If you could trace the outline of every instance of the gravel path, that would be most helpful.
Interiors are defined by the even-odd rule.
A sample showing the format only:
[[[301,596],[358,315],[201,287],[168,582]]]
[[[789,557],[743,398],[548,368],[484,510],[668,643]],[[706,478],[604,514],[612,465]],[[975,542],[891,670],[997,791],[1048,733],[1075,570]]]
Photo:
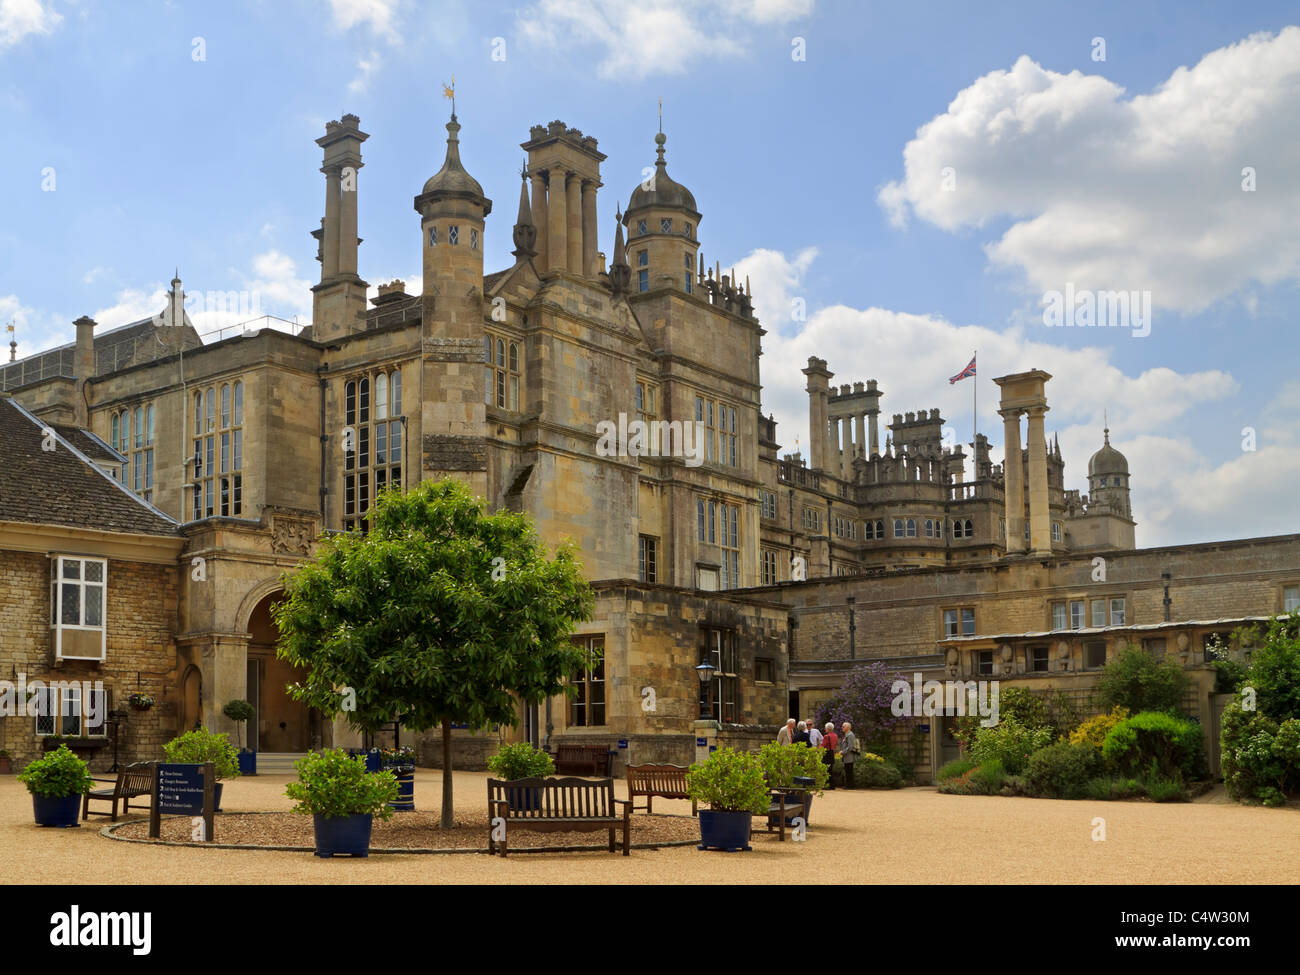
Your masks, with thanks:
[[[604,853],[537,853],[501,858],[388,854],[363,860],[319,860],[309,853],[190,849],[118,842],[99,835],[107,816],[74,830],[38,829],[33,824],[30,796],[12,776],[0,776],[0,877],[11,883],[495,883],[923,883],[927,884],[1018,883],[1300,883],[1300,809],[1249,808],[1225,801],[1220,788],[1190,805],[946,796],[927,788],[881,791],[829,792],[815,800],[807,842],[778,842],[758,831],[751,853],[700,852],[692,847],[632,851],[630,858]],[[282,794],[289,777],[266,775],[227,782],[223,802],[226,812],[288,810],[293,806]],[[456,818],[477,822],[486,803],[485,773],[456,772]],[[416,776],[416,805],[425,812],[437,809],[442,773],[422,769]],[[688,802],[655,800],[655,812],[689,814]],[[1105,818],[1106,841],[1093,841],[1094,817]]]

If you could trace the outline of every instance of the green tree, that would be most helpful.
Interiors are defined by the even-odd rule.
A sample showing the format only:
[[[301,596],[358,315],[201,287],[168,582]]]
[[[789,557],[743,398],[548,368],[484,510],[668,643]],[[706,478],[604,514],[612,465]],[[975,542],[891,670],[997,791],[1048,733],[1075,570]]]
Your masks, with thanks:
[[[475,729],[517,722],[516,702],[536,703],[566,690],[563,680],[587,665],[585,652],[570,641],[575,625],[590,618],[595,600],[570,547],[563,547],[549,560],[526,515],[508,512],[485,515],[484,503],[458,481],[425,482],[407,493],[382,492],[369,513],[371,531],[331,536],[316,559],[286,578],[285,597],[272,611],[280,632],[277,656],[309,673],[304,683],[289,686],[291,696],[331,715],[343,711],[354,728],[372,732],[395,721],[417,732],[441,725],[443,767],[442,828],[452,827],[451,725],[464,722]]]
[[[1131,645],[1126,647],[1107,663],[1099,681],[1099,695],[1101,707],[1108,710],[1118,706],[1126,708],[1131,712],[1157,711],[1181,714],[1190,680],[1177,660],[1171,656],[1159,661],[1139,647]]]

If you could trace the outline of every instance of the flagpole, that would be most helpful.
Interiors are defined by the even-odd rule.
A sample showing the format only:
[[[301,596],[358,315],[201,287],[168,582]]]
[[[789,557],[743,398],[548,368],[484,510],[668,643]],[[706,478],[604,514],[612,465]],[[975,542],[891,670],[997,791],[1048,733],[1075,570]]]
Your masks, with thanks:
[[[973,416],[972,423],[973,427],[972,450],[974,452],[976,448],[976,441],[978,429],[977,424],[977,393],[978,383],[977,350],[975,350],[972,361],[976,366],[974,376],[975,382],[973,385]]]

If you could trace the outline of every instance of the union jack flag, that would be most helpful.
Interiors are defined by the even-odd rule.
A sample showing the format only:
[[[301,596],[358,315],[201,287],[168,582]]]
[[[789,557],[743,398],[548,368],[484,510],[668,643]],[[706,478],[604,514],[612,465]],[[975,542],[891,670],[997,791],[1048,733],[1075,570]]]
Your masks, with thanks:
[[[958,374],[949,380],[950,384],[954,384],[958,381],[967,377],[976,375],[976,357],[973,356],[969,364]]]

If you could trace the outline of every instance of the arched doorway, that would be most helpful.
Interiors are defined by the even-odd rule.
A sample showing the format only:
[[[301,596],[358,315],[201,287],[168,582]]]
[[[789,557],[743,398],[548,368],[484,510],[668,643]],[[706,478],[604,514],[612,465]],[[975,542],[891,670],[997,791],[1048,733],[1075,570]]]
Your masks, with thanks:
[[[258,751],[299,753],[322,746],[322,722],[318,711],[288,697],[285,685],[303,680],[305,673],[276,657],[274,648],[279,635],[270,614],[271,607],[283,596],[282,592],[276,591],[265,596],[254,609],[249,620],[249,633],[247,687],[248,699],[257,713],[247,724],[246,746]]]
[[[185,671],[181,680],[181,712],[178,732],[183,733],[202,725],[202,677],[200,668],[191,664]]]

